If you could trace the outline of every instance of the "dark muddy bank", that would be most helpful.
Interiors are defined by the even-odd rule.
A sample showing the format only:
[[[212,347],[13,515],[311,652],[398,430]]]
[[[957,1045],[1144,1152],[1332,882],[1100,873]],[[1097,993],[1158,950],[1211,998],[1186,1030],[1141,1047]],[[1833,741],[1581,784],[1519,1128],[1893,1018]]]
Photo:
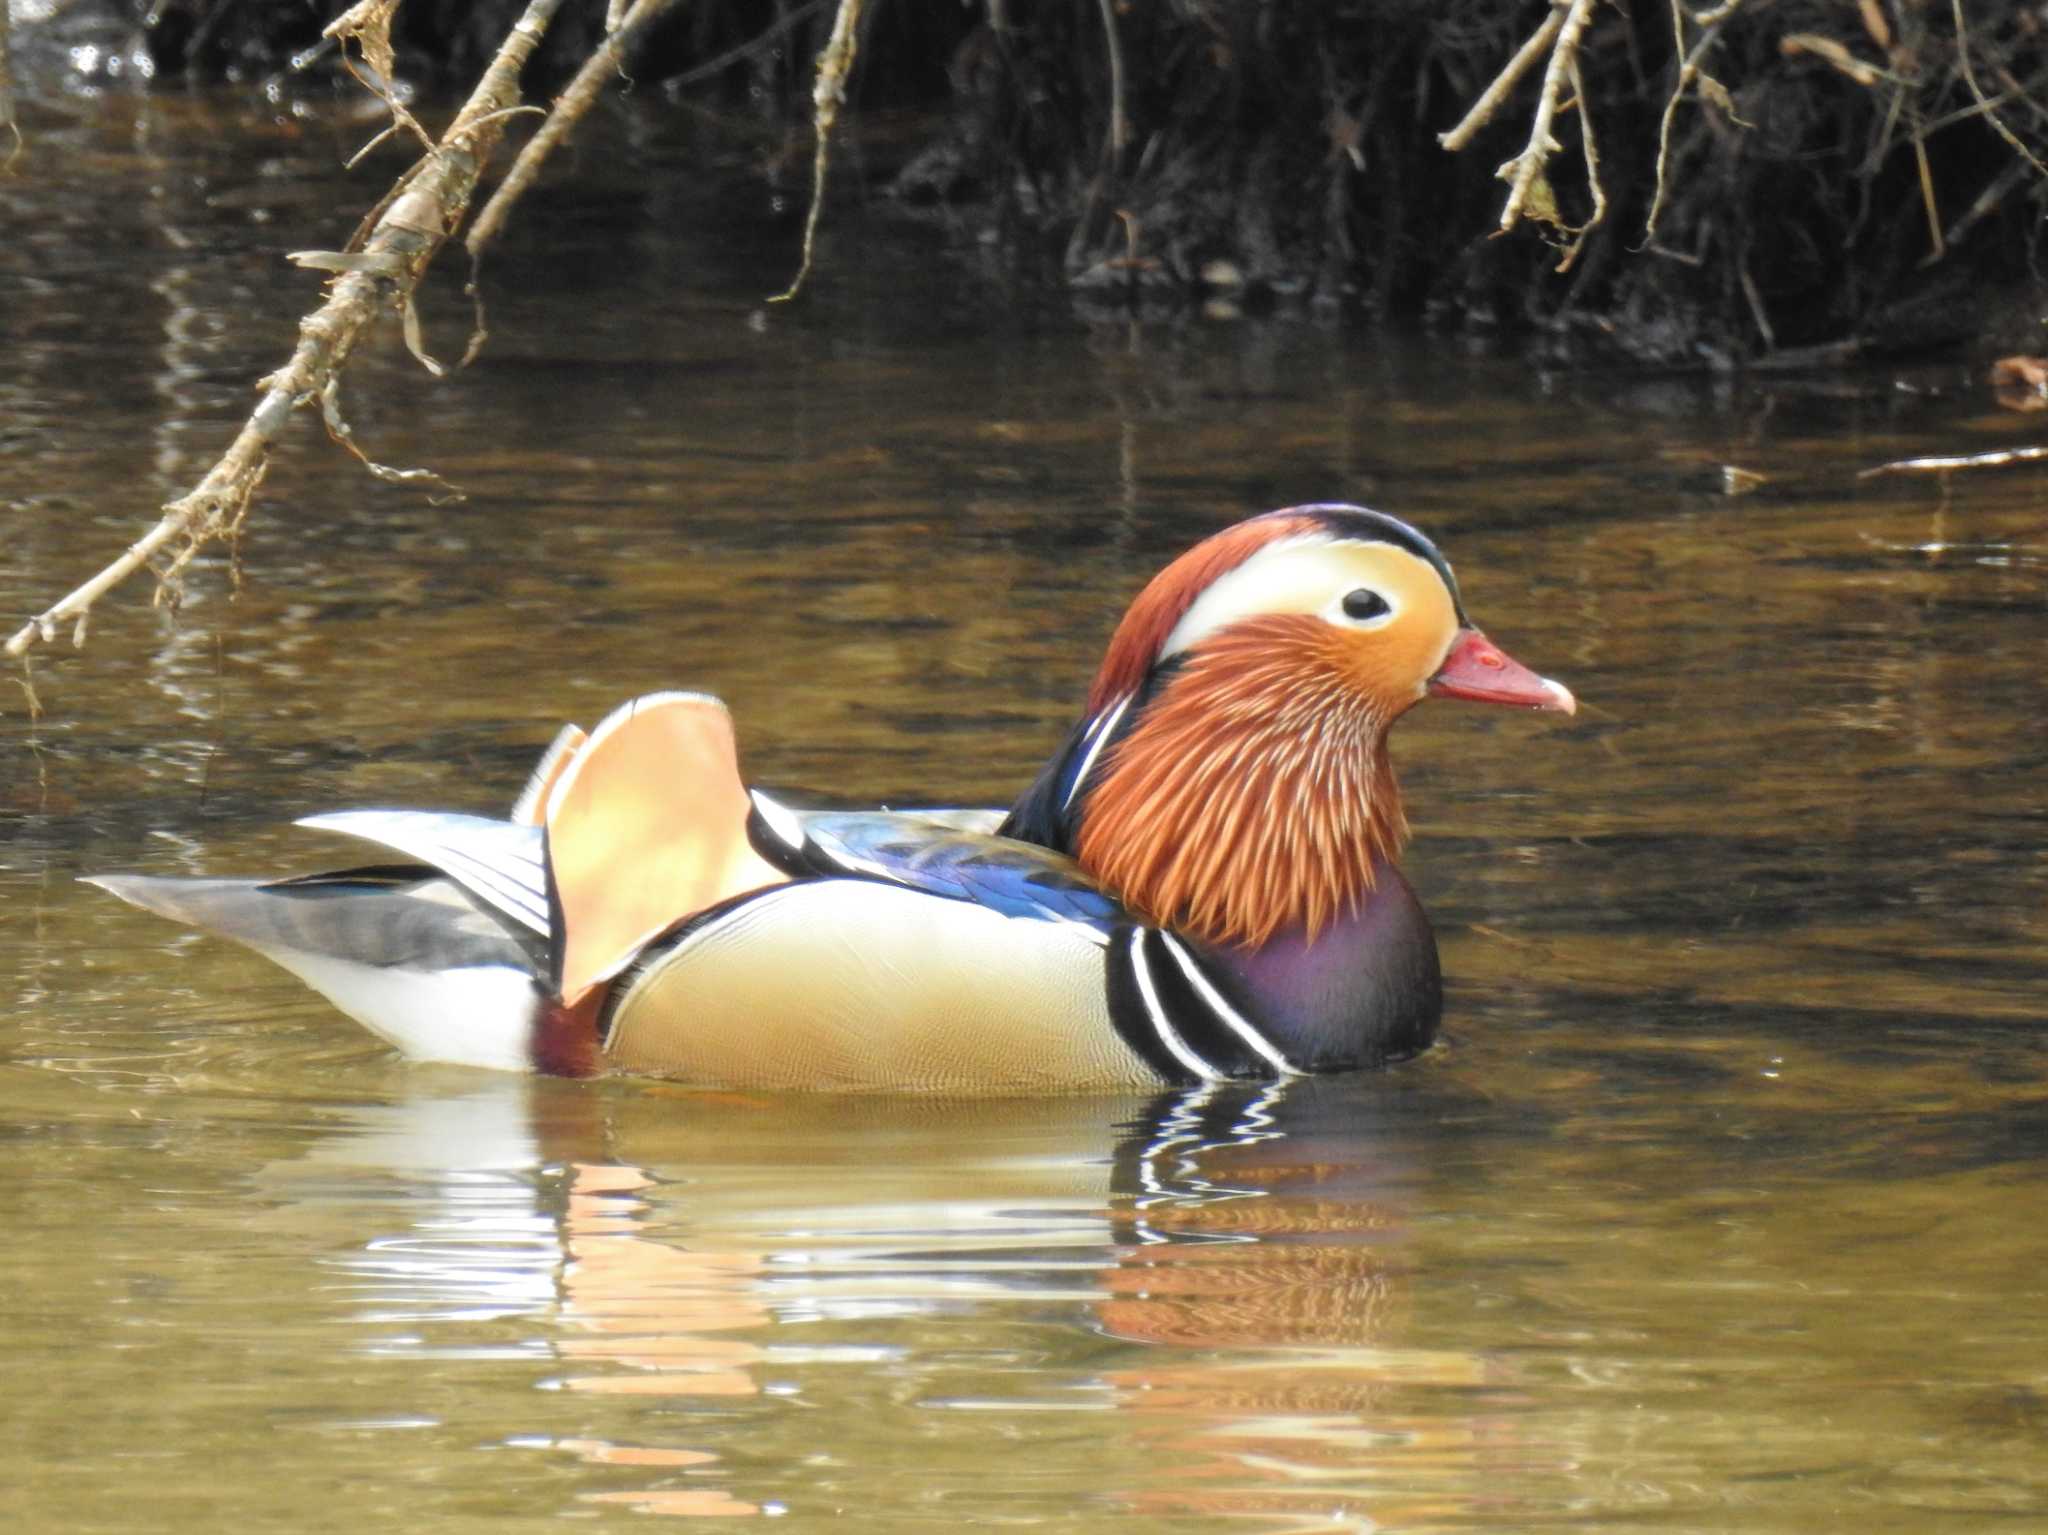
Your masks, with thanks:
[[[1836,362],[1967,346],[2023,348],[2036,322],[2042,186],[2048,182],[2048,28],[2024,5],[1913,0],[1737,0],[1717,6],[1524,2],[1119,5],[1110,0],[868,0],[852,93],[856,117],[907,107],[929,114],[924,131],[868,156],[906,206],[942,219],[976,251],[1000,250],[1101,305],[1321,304],[1460,328],[1520,330],[1673,363]],[[17,69],[77,71],[80,52],[52,44],[89,29],[100,41],[89,66],[170,81],[229,80],[277,93],[316,90],[339,71],[319,32],[340,4],[82,0],[39,22],[16,0]],[[833,22],[834,5],[729,0],[680,8],[640,48],[635,80],[668,109],[705,99],[799,133],[809,115],[813,60]],[[456,87],[473,75],[520,8],[508,0],[409,0],[397,10],[401,70],[421,85]],[[604,5],[566,5],[528,74],[532,91],[554,87],[602,36]]]

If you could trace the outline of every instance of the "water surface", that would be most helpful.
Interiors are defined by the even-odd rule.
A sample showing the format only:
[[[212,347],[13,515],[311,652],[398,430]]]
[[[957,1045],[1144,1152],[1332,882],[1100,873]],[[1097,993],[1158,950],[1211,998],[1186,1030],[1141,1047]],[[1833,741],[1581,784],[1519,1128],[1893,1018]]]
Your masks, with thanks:
[[[1758,383],[1581,371],[1278,315],[1136,326],[1076,316],[864,205],[834,218],[814,302],[776,312],[797,211],[743,133],[644,112],[601,126],[492,263],[490,347],[472,371],[435,383],[387,336],[349,373],[349,418],[373,457],[437,469],[467,494],[454,505],[369,480],[306,421],[278,458],[236,555],[200,561],[174,614],[134,586],[100,609],[87,650],[37,654],[41,722],[0,701],[0,1146],[0,1349],[8,1361],[0,1508],[24,1529],[469,1529],[674,1516],[876,1528],[1918,1531],[2048,1526],[2048,1051],[2043,1048],[2043,480],[2023,473],[1936,482],[1857,479],[1883,459],[2030,440],[1962,367]],[[708,687],[732,702],[753,778],[821,801],[998,801],[1016,792],[1068,724],[1120,603],[1179,547],[1250,510],[1340,497],[1419,521],[1451,554],[1478,622],[1586,702],[1572,723],[1432,703],[1396,737],[1417,834],[1408,866],[1442,933],[1450,997],[1444,1045],[1396,1070],[1263,1092],[965,1106],[719,1096],[662,1084],[526,1082],[401,1065],[287,976],[73,884],[78,872],[306,870],[352,854],[286,823],[313,810],[384,802],[500,810],[554,727],[658,686]],[[25,108],[32,153],[0,189],[0,608],[23,616],[99,566],[211,462],[316,290],[280,253],[340,242],[395,161],[347,177],[337,164],[367,131],[338,109],[263,117],[221,100],[82,100]],[[467,313],[452,276],[428,298],[429,344],[458,354]],[[1753,495],[1724,494],[1726,464],[1767,477]]]

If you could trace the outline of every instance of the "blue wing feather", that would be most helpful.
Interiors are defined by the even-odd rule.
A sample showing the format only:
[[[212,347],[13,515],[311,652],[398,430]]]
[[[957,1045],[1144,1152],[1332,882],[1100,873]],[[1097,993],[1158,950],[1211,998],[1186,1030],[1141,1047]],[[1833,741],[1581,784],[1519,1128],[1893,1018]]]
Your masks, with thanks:
[[[988,907],[1006,916],[1079,923],[1105,932],[1132,919],[1123,906],[1085,874],[1072,858],[1037,845],[966,828],[950,820],[904,812],[804,812],[799,816],[817,871],[877,879]]]

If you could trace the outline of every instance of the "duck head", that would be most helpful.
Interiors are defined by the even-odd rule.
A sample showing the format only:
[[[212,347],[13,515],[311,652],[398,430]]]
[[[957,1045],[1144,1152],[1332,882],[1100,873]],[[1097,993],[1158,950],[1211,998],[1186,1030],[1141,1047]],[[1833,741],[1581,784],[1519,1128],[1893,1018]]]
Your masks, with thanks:
[[[1139,593],[1116,630],[1073,736],[1005,823],[1010,834],[1061,848],[1145,918],[1217,947],[1256,947],[1285,932],[1309,938],[1356,908],[1395,861],[1408,830],[1385,742],[1391,724],[1431,695],[1571,714],[1573,694],[1510,658],[1467,619],[1449,563],[1428,539],[1401,520],[1357,506],[1320,503],[1267,513],[1215,534],[1166,567]]]

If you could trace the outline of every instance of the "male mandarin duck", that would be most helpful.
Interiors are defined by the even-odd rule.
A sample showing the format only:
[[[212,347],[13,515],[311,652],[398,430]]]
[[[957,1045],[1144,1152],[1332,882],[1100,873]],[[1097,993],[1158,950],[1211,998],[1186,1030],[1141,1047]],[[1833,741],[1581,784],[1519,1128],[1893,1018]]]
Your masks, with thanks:
[[[1442,1010],[1433,930],[1396,862],[1407,828],[1385,738],[1394,720],[1429,694],[1571,713],[1572,693],[1513,661],[1467,621],[1450,567],[1430,540],[1396,518],[1353,505],[1315,504],[1270,512],[1223,530],[1176,559],[1141,591],[1115,631],[1078,725],[1009,811],[797,811],[742,785],[728,713],[705,694],[659,693],[622,706],[590,733],[564,729],[508,818],[378,809],[316,816],[298,823],[369,839],[415,861],[277,881],[106,876],[94,881],[129,902],[244,943],[278,962],[411,1058],[582,1076],[617,1070],[738,1088],[1007,1092],[1142,1089],[1373,1066],[1427,1047]]]

